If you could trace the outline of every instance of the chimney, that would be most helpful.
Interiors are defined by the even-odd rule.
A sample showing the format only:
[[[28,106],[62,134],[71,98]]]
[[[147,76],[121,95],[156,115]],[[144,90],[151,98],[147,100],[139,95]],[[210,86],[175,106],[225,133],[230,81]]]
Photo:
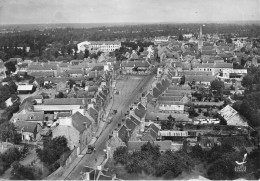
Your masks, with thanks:
[[[114,181],[116,178],[116,174],[113,174],[112,177],[112,181]]]
[[[97,77],[98,73],[96,69],[95,72],[95,77]]]
[[[82,104],[85,105],[86,105],[86,102],[84,98],[82,100]]]
[[[88,172],[84,173],[87,174],[85,176],[85,180],[88,181],[90,180],[90,173]]]

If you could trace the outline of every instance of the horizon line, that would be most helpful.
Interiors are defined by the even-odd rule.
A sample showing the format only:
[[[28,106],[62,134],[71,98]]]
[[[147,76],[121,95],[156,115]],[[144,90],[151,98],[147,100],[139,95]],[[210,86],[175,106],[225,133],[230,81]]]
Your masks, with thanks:
[[[218,24],[235,23],[250,23],[255,24],[252,22],[256,22],[260,23],[260,20],[226,20],[222,21],[176,21],[168,22],[170,21],[154,22],[84,22],[80,23],[76,22],[75,23],[71,22],[60,22],[54,23],[56,22],[50,23],[4,23],[0,23],[0,26],[11,25],[49,25],[66,24],[198,24],[205,23]]]

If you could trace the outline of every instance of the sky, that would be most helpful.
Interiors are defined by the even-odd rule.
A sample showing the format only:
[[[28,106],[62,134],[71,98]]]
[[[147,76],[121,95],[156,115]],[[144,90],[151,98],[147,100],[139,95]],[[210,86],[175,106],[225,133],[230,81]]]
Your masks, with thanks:
[[[30,24],[53,23],[138,23],[187,22],[214,22],[237,21],[260,20],[260,0],[0,0],[0,24]]]

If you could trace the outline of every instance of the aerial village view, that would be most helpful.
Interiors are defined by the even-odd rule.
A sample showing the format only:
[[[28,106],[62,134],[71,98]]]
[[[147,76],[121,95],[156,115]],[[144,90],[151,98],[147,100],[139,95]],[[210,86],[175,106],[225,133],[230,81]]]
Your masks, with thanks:
[[[99,0],[95,1],[85,0],[70,1],[46,0],[41,1],[23,0],[0,1],[0,179],[5,180],[231,180],[260,180],[260,16],[260,2],[256,0],[188,0],[184,1],[174,0]]]

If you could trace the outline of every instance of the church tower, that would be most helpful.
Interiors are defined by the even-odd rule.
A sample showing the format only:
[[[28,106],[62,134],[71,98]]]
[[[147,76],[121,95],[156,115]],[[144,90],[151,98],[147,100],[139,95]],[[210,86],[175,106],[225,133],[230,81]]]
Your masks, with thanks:
[[[198,40],[198,49],[201,50],[203,45],[203,37],[202,30],[202,26],[200,26],[200,30]]]

